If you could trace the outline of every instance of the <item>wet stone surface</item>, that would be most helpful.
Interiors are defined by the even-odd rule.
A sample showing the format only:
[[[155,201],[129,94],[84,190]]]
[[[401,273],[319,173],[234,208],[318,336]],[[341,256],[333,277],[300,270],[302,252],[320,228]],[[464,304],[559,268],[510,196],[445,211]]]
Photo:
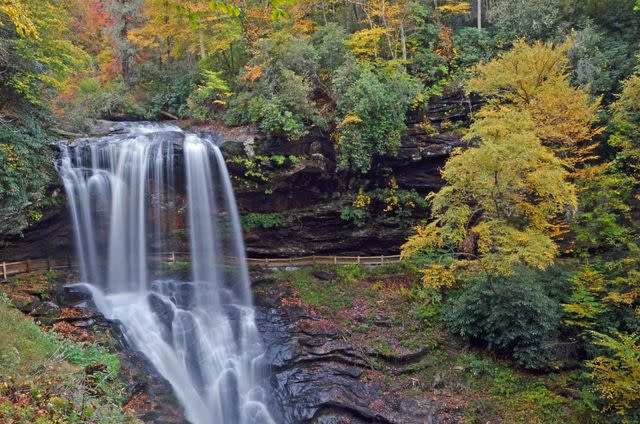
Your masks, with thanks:
[[[107,333],[114,342],[111,348],[117,351],[120,361],[119,379],[125,383],[127,390],[125,409],[131,414],[146,423],[163,424],[186,424],[183,411],[177,400],[169,383],[159,375],[142,353],[132,350],[129,346],[119,324],[108,320],[97,311],[88,292],[81,286],[67,285],[58,288],[55,298],[65,313],[61,319],[72,327],[92,334]]]
[[[272,409],[280,411],[281,422],[286,424],[303,423],[387,423],[408,424],[439,423],[437,406],[429,402],[411,399],[386,399],[374,382],[367,379],[368,361],[366,355],[341,339],[337,332],[324,326],[321,317],[311,315],[296,305],[288,305],[281,301],[286,295],[281,287],[274,286],[255,293],[256,320],[266,346],[266,358],[271,367],[273,391]]]

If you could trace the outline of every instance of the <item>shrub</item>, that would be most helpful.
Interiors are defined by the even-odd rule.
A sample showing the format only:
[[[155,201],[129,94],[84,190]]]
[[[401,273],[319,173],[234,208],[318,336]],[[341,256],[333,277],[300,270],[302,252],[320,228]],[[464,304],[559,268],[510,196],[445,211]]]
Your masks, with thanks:
[[[39,207],[45,199],[45,191],[49,182],[53,181],[54,171],[51,162],[54,153],[46,144],[46,136],[40,126],[34,121],[26,117],[24,126],[7,124],[0,126],[0,161],[3,165],[0,169],[0,234],[19,234],[31,221],[36,220],[38,212],[33,209]]]
[[[462,29],[453,36],[454,45],[458,48],[458,54],[456,57],[456,63],[460,69],[469,69],[481,62],[491,59],[496,49],[494,42],[486,30],[482,30],[467,27]]]
[[[496,38],[503,43],[507,43],[521,37],[529,39],[548,39],[553,37],[562,26],[559,24],[562,17],[561,2],[557,0],[541,0],[534,2],[523,0],[498,0],[493,3],[488,15],[494,26],[496,34]]]
[[[342,208],[340,212],[340,216],[342,220],[351,222],[355,225],[360,228],[364,227],[366,224],[367,214],[366,210],[350,205],[349,205]]]
[[[341,167],[352,168],[364,173],[370,171],[374,157],[395,152],[400,145],[400,137],[406,127],[405,122],[406,113],[421,89],[421,84],[403,70],[375,70],[368,65],[349,60],[341,68],[337,70],[333,79],[333,90],[336,103],[336,138],[339,144]]]
[[[347,36],[345,30],[335,23],[329,23],[326,25],[318,28],[313,35],[313,43],[318,53],[318,59],[322,74],[329,74],[336,70],[344,63],[346,55],[346,48],[344,41]]]
[[[537,369],[546,367],[554,357],[550,348],[554,342],[561,321],[561,308],[559,303],[548,296],[537,280],[538,274],[528,270],[521,270],[511,277],[474,278],[466,282],[459,295],[449,301],[445,308],[445,320],[453,333],[471,341],[477,342],[512,356],[518,363],[527,368]]]
[[[579,198],[579,207],[572,228],[576,234],[577,249],[584,252],[606,249],[617,248],[624,245],[630,241],[633,232],[628,226],[631,210],[630,203],[634,190],[634,183],[633,178],[620,172],[609,172],[601,167],[583,169],[584,177],[578,180]]]
[[[247,231],[258,228],[268,229],[280,226],[284,221],[286,217],[286,213],[251,213],[241,217],[242,227]]]
[[[112,119],[118,115],[137,116],[143,113],[138,107],[130,89],[123,83],[122,79],[113,80],[103,84],[96,78],[85,78],[78,83],[77,91],[74,93],[74,97],[60,106],[64,109],[63,126],[75,132],[89,129],[93,119],[101,118],[106,119]]]
[[[198,120],[205,120],[214,117],[215,113],[227,105],[227,98],[232,94],[228,84],[221,76],[222,72],[206,71],[201,72],[201,83],[189,96],[187,102],[192,117]]]

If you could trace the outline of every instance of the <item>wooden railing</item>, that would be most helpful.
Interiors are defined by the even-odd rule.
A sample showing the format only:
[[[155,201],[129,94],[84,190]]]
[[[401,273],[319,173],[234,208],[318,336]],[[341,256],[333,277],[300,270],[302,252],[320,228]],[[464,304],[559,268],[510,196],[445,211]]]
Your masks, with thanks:
[[[373,266],[377,266],[401,261],[400,255],[382,256],[315,256],[309,256],[285,258],[247,258],[246,260],[249,265],[259,265],[271,267],[275,267],[302,266],[320,264],[347,265],[356,264]],[[22,261],[0,263],[0,275],[5,280],[11,275],[40,270],[68,269],[78,265],[71,257],[66,257],[62,258],[34,259],[29,259]],[[181,261],[186,261],[190,259],[190,254],[187,252],[169,252],[149,255],[147,259],[161,262],[174,263]],[[232,260],[237,258],[230,257],[227,259]]]

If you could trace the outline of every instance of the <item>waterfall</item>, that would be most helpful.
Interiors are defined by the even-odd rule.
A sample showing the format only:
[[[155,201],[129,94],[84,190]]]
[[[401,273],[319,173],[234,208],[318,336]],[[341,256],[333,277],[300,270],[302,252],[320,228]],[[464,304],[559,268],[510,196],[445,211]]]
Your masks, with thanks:
[[[195,424],[227,424],[274,423],[266,406],[268,402],[267,375],[263,361],[264,349],[255,323],[240,222],[230,179],[220,150],[213,141],[165,124],[132,123],[120,125],[120,133],[106,137],[81,139],[63,147],[58,167],[67,195],[77,248],[81,279],[87,284],[100,311],[108,318],[121,323],[128,343],[143,354],[170,383],[183,406],[188,420]],[[167,278],[166,264],[159,260],[160,253],[180,248],[179,230],[188,233],[191,276],[186,278]],[[177,229],[174,224],[182,221],[187,228]]]

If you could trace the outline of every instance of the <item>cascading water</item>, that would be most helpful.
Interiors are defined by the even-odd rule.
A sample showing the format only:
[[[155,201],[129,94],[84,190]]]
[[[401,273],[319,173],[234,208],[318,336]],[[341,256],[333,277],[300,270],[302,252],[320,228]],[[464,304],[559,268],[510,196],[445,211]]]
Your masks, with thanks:
[[[185,409],[188,420],[196,424],[242,424],[275,422],[266,406],[268,398],[261,340],[255,324],[240,224],[233,191],[221,152],[211,140],[181,131],[177,126],[159,124],[121,124],[121,134],[100,138],[79,140],[64,147],[58,168],[66,190],[75,233],[81,277],[88,285],[97,306],[106,317],[122,324],[128,343],[142,352],[170,383]],[[159,253],[175,249],[178,242],[174,223],[180,220],[181,208],[186,202],[192,281],[160,279],[163,263],[153,260]],[[184,173],[175,172],[183,167]]]

